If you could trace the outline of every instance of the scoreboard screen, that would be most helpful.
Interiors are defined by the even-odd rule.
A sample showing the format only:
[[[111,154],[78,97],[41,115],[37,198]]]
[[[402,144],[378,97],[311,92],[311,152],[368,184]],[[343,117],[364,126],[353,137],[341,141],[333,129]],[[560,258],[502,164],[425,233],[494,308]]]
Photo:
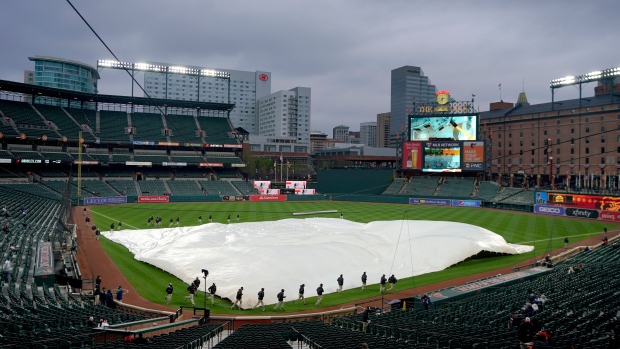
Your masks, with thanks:
[[[452,116],[438,115],[436,116],[422,116],[410,117],[409,122],[409,129],[410,141],[430,141],[439,139],[443,140],[466,141],[472,141],[477,139],[478,115]]]
[[[423,172],[481,172],[485,170],[484,161],[484,141],[457,141],[429,141],[423,142],[417,141],[407,142],[403,142],[403,152],[402,165],[404,170],[419,170]]]

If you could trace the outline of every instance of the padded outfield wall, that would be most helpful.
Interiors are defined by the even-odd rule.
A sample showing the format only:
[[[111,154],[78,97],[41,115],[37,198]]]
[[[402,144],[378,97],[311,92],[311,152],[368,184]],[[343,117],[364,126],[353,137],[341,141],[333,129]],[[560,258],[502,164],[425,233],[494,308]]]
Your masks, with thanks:
[[[307,187],[311,189],[316,189],[317,192],[324,194],[342,193],[351,194],[378,195],[382,193],[389,185],[394,173],[392,169],[325,169],[317,171],[317,183],[308,183]]]

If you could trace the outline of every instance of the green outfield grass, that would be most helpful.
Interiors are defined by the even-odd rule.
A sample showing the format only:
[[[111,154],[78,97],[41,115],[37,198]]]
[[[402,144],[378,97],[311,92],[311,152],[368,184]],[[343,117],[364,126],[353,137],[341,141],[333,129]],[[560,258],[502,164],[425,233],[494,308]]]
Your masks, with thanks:
[[[236,223],[236,216],[240,215],[241,222],[270,221],[293,217],[292,212],[335,210],[344,213],[346,219],[362,223],[380,220],[429,220],[462,222],[483,227],[503,236],[507,242],[531,245],[535,247],[533,252],[520,255],[471,260],[453,266],[443,271],[402,279],[397,284],[397,290],[407,289],[521,263],[532,262],[534,257],[563,246],[563,240],[567,235],[572,243],[602,232],[604,226],[614,230],[617,225],[597,221],[581,220],[472,208],[440,207],[324,201],[320,202],[240,202],[161,204],[132,204],[90,207],[95,224],[103,231],[108,230],[111,223],[117,224],[122,220],[124,229],[145,229],[149,215],[163,217],[163,227],[168,227],[169,219],[179,217],[182,226],[199,225],[198,216],[202,214],[203,224],[207,222],[209,215],[213,215],[213,222],[225,223],[230,213],[232,225]],[[145,263],[136,261],[125,247],[102,238],[101,243],[106,252],[144,298],[156,303],[164,304],[164,288],[172,279],[176,290],[170,306],[190,305],[182,298],[187,294],[185,283],[162,270]],[[341,294],[326,294],[321,305],[323,307],[379,296],[378,285],[372,284],[363,293],[360,288],[345,291]],[[211,312],[220,313],[246,314],[251,311],[230,311],[231,302],[218,299]],[[308,297],[308,306],[286,302],[285,309],[290,312],[314,308],[315,297]],[[340,213],[301,216],[296,218],[323,217],[340,218]],[[196,297],[196,305],[202,305],[204,299],[202,292]],[[314,293],[313,287],[308,287],[306,292],[309,296]],[[295,297],[297,292],[288,292],[289,299]],[[258,290],[245,290],[247,294]],[[371,284],[379,280],[368,280]],[[267,306],[268,312],[273,308]]]

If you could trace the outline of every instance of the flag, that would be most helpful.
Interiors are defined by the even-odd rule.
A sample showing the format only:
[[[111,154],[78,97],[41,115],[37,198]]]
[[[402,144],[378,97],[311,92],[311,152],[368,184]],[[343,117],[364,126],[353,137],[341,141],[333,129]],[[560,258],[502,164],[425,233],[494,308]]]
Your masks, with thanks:
[[[501,82],[498,86],[501,90]]]
[[[283,161],[283,156],[281,152],[280,159],[281,164]]]

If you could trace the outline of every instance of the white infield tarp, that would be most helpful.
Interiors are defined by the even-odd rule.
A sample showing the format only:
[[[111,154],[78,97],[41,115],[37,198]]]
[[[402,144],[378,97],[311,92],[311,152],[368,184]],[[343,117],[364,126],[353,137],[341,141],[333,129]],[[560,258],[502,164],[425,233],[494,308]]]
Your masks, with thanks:
[[[306,297],[315,296],[317,287],[323,282],[326,293],[336,292],[338,275],[344,274],[344,290],[361,286],[360,275],[366,270],[369,284],[378,283],[382,274],[388,277],[393,273],[398,279],[442,270],[482,251],[516,254],[532,251],[533,247],[507,243],[502,236],[480,227],[462,223],[434,221],[377,221],[364,224],[335,218],[307,218],[264,222],[224,224],[212,223],[189,227],[129,230],[111,233],[103,232],[104,236],[127,247],[136,259],[156,266],[189,283],[199,275],[201,280],[200,290],[205,290],[201,270],[208,269],[210,273],[206,281],[208,286],[216,282],[218,296],[234,300],[237,289],[244,286],[243,307],[248,308],[256,305],[258,290],[265,287],[265,303],[275,303],[277,293],[283,288],[288,301],[296,299],[299,285],[306,284]],[[175,293],[186,295],[186,285],[175,285]],[[378,292],[378,287],[367,288],[369,296]],[[163,296],[167,284],[159,285]],[[338,295],[325,295],[332,298]]]

